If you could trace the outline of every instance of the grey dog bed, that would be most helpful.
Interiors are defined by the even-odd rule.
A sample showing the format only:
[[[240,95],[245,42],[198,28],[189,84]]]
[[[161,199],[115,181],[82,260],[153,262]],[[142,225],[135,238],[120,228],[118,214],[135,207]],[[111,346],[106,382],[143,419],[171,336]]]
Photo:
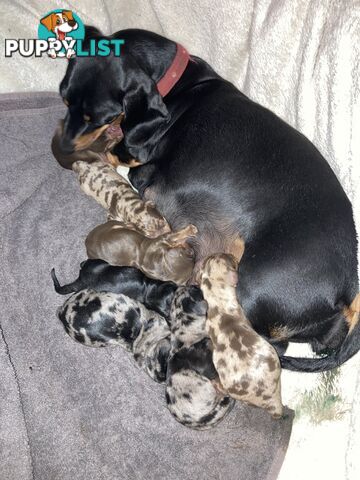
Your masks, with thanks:
[[[132,357],[120,348],[94,349],[77,344],[67,336],[55,314],[56,308],[65,300],[53,291],[49,270],[54,266],[62,283],[77,276],[79,263],[85,258],[84,239],[89,230],[104,220],[104,211],[92,200],[81,193],[73,174],[59,167],[50,152],[50,140],[58,119],[64,115],[64,108],[56,93],[0,95],[1,203],[1,260],[0,401],[0,475],[2,480],[35,480],[192,479],[220,479],[263,480],[276,479],[286,451],[292,427],[292,412],[288,410],[286,418],[275,422],[266,412],[239,403],[219,426],[207,432],[192,431],[177,423],[165,408],[164,387],[156,384],[136,367]]]

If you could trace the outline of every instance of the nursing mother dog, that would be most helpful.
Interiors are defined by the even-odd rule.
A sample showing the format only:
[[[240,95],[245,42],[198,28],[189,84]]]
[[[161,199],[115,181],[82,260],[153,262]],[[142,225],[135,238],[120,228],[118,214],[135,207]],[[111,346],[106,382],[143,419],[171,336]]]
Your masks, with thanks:
[[[64,151],[71,152],[79,148],[89,134],[94,137],[123,112],[124,119],[121,125],[124,136],[122,142],[115,146],[112,153],[131,168],[129,178],[144,199],[153,201],[175,231],[193,223],[198,228],[198,235],[189,241],[194,249],[198,263],[210,254],[221,252],[232,254],[238,259],[246,246],[238,271],[237,296],[247,317],[257,332],[270,341],[283,356],[289,341],[309,342],[316,353],[327,353],[319,359],[309,359],[280,356],[281,363],[284,368],[300,371],[322,371],[337,367],[360,349],[359,305],[356,250],[357,244],[351,204],[327,162],[309,140],[268,110],[249,99],[229,82],[222,78],[202,59],[188,54],[186,49],[173,41],[147,31],[132,29],[119,31],[109,38],[120,38],[126,40],[121,56],[75,58],[70,60],[66,74],[60,85],[60,93],[68,107],[61,144]],[[86,40],[103,36],[93,27],[86,27]]]

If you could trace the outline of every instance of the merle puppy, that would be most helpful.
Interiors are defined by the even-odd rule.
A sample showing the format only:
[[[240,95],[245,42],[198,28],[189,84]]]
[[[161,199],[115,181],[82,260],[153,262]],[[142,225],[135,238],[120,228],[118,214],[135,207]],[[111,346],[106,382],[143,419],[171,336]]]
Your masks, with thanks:
[[[94,259],[90,259],[81,263],[79,275],[76,280],[66,285],[60,286],[60,285],[53,268],[51,274],[56,292],[62,295],[80,291],[86,288],[92,289],[98,292],[109,292],[125,295],[139,302],[144,304],[147,308],[156,312],[168,319],[172,300],[177,287],[175,283],[171,282],[165,282],[148,278],[138,269],[131,267],[124,267],[112,266],[102,260]]]
[[[95,347],[121,346],[132,353],[139,367],[147,373],[151,378],[160,383],[166,379],[167,364],[170,348],[170,331],[165,319],[158,314],[145,308],[141,303],[129,298],[125,295],[108,292],[99,292],[89,289],[85,289],[75,294],[71,295],[59,309],[57,313],[59,318],[70,337],[86,346]]]
[[[328,355],[318,359],[281,358],[285,368],[302,371],[320,371],[336,367],[356,353],[360,347],[360,314],[345,316],[358,291],[357,262],[357,242],[351,204],[335,175],[322,155],[309,140],[270,111],[245,96],[232,84],[221,77],[202,59],[188,55],[183,47],[168,39],[147,31],[132,29],[120,31],[107,38],[119,38],[126,41],[120,56],[75,57],[69,61],[65,76],[60,85],[60,94],[68,107],[60,148],[70,153],[90,134],[99,129],[107,128],[119,114],[125,113],[121,126],[124,136],[123,141],[115,146],[112,153],[131,166],[140,165],[130,170],[130,180],[143,199],[152,200],[175,231],[193,223],[198,229],[198,237],[189,240],[199,261],[211,254],[221,252],[230,253],[239,261],[239,244],[245,241],[245,251],[240,264],[237,295],[247,317],[257,332],[268,338],[281,341],[285,346],[288,341],[310,342],[316,352],[332,350]],[[89,39],[99,39],[104,36],[93,27],[87,27],[84,45],[85,50]]]
[[[219,377],[212,360],[213,350],[211,342],[205,331],[205,323],[207,306],[201,291],[198,287],[193,286],[189,287],[179,287],[174,296],[171,309],[171,349],[168,364],[166,384],[166,400],[168,408],[177,421],[186,426],[200,430],[211,428],[221,421],[234,405],[235,401],[217,388]]]

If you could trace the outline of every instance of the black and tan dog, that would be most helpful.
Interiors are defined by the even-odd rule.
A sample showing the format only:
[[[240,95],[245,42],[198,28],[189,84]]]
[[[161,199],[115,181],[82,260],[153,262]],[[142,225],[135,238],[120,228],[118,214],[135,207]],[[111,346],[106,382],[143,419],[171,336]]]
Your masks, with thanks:
[[[75,58],[70,60],[65,76],[60,85],[60,93],[68,107],[61,144],[63,150],[71,152],[90,134],[107,125],[122,112],[125,116],[122,125],[124,139],[114,147],[113,153],[124,161],[136,159],[140,166],[130,170],[129,178],[142,197],[153,201],[175,231],[193,223],[199,232],[192,242],[198,261],[216,252],[232,253],[238,259],[237,243],[241,237],[245,243],[245,252],[241,260],[237,295],[246,315],[258,333],[268,338],[275,337],[285,346],[289,340],[310,343],[316,352],[333,350],[326,356],[316,359],[281,358],[284,368],[305,371],[319,371],[337,367],[360,349],[360,325],[358,312],[348,314],[349,307],[358,293],[357,258],[357,242],[351,205],[338,180],[326,161],[310,141],[271,112],[252,101],[221,77],[202,59],[189,56],[184,48],[172,41],[150,32],[134,29],[119,31],[111,37],[125,39],[121,56]],[[94,27],[87,27],[84,48],[91,37],[103,37]]]
[[[51,274],[56,292],[62,295],[79,292],[80,290],[91,289],[100,292],[108,292],[125,295],[137,301],[142,303],[145,307],[158,313],[168,320],[169,318],[171,305],[177,286],[174,282],[164,282],[149,278],[136,268],[113,266],[104,261],[97,259],[89,259],[81,263],[79,275],[75,281],[65,285],[60,285],[53,268]]]

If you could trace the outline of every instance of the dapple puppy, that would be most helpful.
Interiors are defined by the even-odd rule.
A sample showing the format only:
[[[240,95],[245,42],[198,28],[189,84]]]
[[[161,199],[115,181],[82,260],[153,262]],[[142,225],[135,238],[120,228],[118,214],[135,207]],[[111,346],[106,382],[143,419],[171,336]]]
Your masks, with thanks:
[[[142,271],[132,267],[125,267],[113,266],[102,260],[96,259],[88,259],[80,264],[80,270],[78,278],[74,281],[66,285],[61,286],[56,276],[54,268],[52,269],[51,274],[56,292],[62,295],[66,295],[72,293],[88,288],[92,289],[98,292],[110,292],[125,295],[143,304],[146,308],[156,311],[168,321],[170,313],[170,308],[173,297],[177,288],[176,284],[172,282],[164,282],[146,277]]]
[[[136,267],[148,276],[155,279],[174,282],[179,285],[183,285],[188,281],[192,274],[194,263],[194,257],[192,249],[186,243],[187,239],[196,235],[197,231],[196,227],[190,225],[177,232],[165,234],[153,239],[146,237],[140,233],[125,227],[122,223],[115,221],[110,221],[96,227],[88,235],[85,242],[88,257],[101,259],[112,265]]]
[[[110,218],[124,223],[128,228],[136,230],[146,236],[152,238],[170,232],[170,227],[164,217],[159,213],[151,202],[143,202],[126,179],[117,173],[114,167],[101,161],[97,161],[90,163],[83,161],[77,161],[72,165],[72,169],[77,173],[80,186],[84,193],[94,198],[102,207],[106,209]]]
[[[212,344],[205,331],[205,324],[207,305],[199,288],[191,285],[191,287],[178,287],[173,300],[170,313],[171,323],[171,351],[168,366],[166,385],[166,400],[168,408],[177,421],[186,426],[201,430],[211,428],[221,421],[234,405],[234,400],[217,389],[214,384],[214,380],[219,378],[212,360]]]
[[[238,264],[232,256],[225,254],[215,254],[205,260],[199,275],[201,289],[208,304],[206,329],[213,343],[213,360],[220,379],[219,389],[222,389],[234,398],[267,410],[275,418],[279,418],[282,414],[281,390],[280,377],[281,371],[279,359],[275,350],[271,345],[254,331],[237,300],[236,293],[236,287],[238,280],[237,268]]]
[[[105,292],[100,293],[90,289],[84,289],[68,298],[58,310],[57,314],[70,337],[86,346],[97,347],[115,346],[119,345],[133,353],[135,360],[140,368],[144,370],[151,378],[158,382],[164,382],[166,377],[167,364],[170,348],[170,332],[166,320],[156,313],[147,309],[140,303],[124,295]]]

